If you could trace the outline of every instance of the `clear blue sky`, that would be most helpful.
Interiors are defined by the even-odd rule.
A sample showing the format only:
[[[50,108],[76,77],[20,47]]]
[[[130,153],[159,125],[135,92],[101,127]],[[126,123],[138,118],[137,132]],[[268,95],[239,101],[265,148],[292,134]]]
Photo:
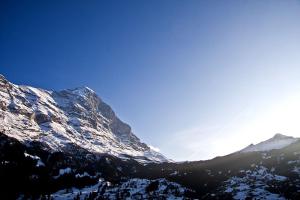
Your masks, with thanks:
[[[175,160],[194,160],[205,159],[235,151],[251,143],[266,139],[277,132],[300,137],[300,128],[296,119],[300,119],[300,1],[252,1],[184,1],[180,0],[152,1],[92,1],[57,1],[10,1],[0,0],[0,72],[13,82],[53,90],[57,90],[85,85],[97,92],[116,112],[120,118],[131,125],[136,135],[149,144],[159,148],[162,153]]]

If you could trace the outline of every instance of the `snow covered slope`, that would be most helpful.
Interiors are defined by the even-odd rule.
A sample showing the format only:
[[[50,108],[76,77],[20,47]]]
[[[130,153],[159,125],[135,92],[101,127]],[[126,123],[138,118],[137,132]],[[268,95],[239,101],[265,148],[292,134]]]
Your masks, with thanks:
[[[61,190],[51,195],[54,200],[72,200],[77,198],[80,199],[85,199],[92,194],[94,194],[93,199],[132,199],[165,199],[180,200],[184,199],[184,193],[190,190],[176,183],[167,181],[166,179],[161,179],[153,180],[143,179],[133,178],[135,179],[130,179],[118,185],[113,185],[109,182],[104,181],[100,179],[96,185],[89,186],[81,189],[74,188],[70,188],[69,191]]]
[[[132,132],[130,126],[120,120],[115,114],[111,107],[105,103],[97,96],[95,92],[87,87],[82,87],[60,91],[49,91],[32,87],[15,85],[6,80],[1,74],[0,76],[0,130],[7,135],[25,143],[29,144],[34,141],[40,142],[47,147],[51,151],[68,151],[72,153],[74,147],[78,146],[92,153],[105,153],[126,159],[130,157],[142,162],[157,162],[168,161],[165,157],[140,141]]]
[[[285,147],[299,140],[299,138],[295,138],[293,137],[287,136],[280,134],[275,134],[274,137],[271,138],[265,141],[259,143],[255,145],[252,144],[248,146],[240,151],[241,152],[245,153],[246,152],[267,151],[275,149],[280,149]]]

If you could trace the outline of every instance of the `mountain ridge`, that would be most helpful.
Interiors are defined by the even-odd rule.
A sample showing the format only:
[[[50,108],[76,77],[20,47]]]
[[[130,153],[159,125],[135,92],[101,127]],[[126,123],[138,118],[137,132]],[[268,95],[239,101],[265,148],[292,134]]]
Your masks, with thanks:
[[[291,136],[287,136],[279,133],[276,133],[274,136],[264,141],[260,142],[256,144],[251,144],[238,152],[244,153],[247,152],[253,152],[258,151],[256,152],[265,151],[269,151],[275,149],[281,149],[295,142],[299,141],[300,138],[296,138]]]

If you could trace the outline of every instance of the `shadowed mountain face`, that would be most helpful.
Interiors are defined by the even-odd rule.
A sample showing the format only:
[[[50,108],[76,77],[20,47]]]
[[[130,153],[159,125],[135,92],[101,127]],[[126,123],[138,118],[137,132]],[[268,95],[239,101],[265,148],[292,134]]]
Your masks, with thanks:
[[[86,87],[53,92],[26,86],[18,86],[11,83],[1,76],[0,81],[0,169],[1,199],[14,199],[19,198],[36,199],[40,198],[49,199],[153,199],[281,199],[300,199],[300,139],[277,134],[271,138],[255,145],[251,145],[240,151],[229,155],[204,161],[178,163],[170,162],[160,154],[152,150],[132,133],[130,126],[122,122],[108,105],[103,102],[92,90]]]
[[[266,151],[245,152],[239,152],[205,161],[174,163],[169,162],[142,164],[132,159],[123,160],[117,157],[95,153],[91,154],[78,146],[73,148],[76,154],[68,152],[50,152],[40,143],[33,143],[29,146],[22,143],[1,133],[0,138],[0,175],[3,192],[1,193],[4,199],[16,199],[17,197],[32,198],[38,197],[60,199],[82,199],[86,198],[95,199],[114,199],[118,198],[143,199],[189,198],[194,199],[291,199],[299,199],[300,181],[300,144],[299,140],[283,148]]]
[[[15,85],[9,82],[1,75],[0,80],[1,129],[4,133],[25,143],[30,143],[34,141],[42,142],[46,146],[52,151],[68,151],[69,147],[75,145],[87,150],[92,153],[106,153],[126,159],[132,157],[141,162],[157,162],[168,161],[165,157],[159,153],[152,150],[145,144],[140,141],[131,131],[131,127],[120,120],[111,108],[98,97],[95,92],[87,87],[83,87],[55,92],[57,91],[48,91],[27,86],[21,86]]]
[[[294,137],[294,141],[281,148],[273,148],[261,151],[243,152],[238,152],[222,157],[217,157],[211,160],[203,161],[176,163],[152,164],[147,165],[147,172],[139,173],[140,177],[145,177],[153,179],[160,177],[164,177],[173,182],[176,182],[195,191],[197,198],[202,199],[299,199],[300,183],[300,140]],[[279,139],[276,135],[267,142]],[[291,138],[282,135],[281,139]]]

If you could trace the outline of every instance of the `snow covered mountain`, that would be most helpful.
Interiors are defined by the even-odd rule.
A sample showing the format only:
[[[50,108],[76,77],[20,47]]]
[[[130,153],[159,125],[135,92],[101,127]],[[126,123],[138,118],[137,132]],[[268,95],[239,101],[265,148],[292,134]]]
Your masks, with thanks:
[[[252,144],[241,150],[240,152],[244,153],[247,152],[267,151],[269,151],[275,149],[281,149],[299,140],[299,138],[296,138],[288,136],[283,135],[278,133],[279,134],[276,134],[271,138],[265,141],[259,143],[255,145]]]
[[[238,152],[204,161],[176,162],[163,162],[168,160],[162,155],[140,141],[132,132],[130,126],[121,121],[109,106],[102,101],[92,90],[86,87],[56,91],[48,91],[27,86],[19,86],[11,83],[0,75],[0,188],[1,192],[0,199],[97,199],[243,199],[300,199],[300,139],[278,134],[271,138],[255,145],[251,145]]]
[[[131,127],[119,119],[109,105],[103,102],[99,96],[92,90],[87,87],[82,87],[60,91],[49,91],[28,86],[20,86],[9,82],[4,76],[0,75],[0,131],[10,137],[12,137],[28,145],[34,142],[39,142],[51,152],[62,151],[72,153],[76,146],[86,150],[91,153],[98,153],[109,154],[124,159],[133,158],[140,162],[160,162],[169,161],[161,154],[153,150],[132,133]]]

